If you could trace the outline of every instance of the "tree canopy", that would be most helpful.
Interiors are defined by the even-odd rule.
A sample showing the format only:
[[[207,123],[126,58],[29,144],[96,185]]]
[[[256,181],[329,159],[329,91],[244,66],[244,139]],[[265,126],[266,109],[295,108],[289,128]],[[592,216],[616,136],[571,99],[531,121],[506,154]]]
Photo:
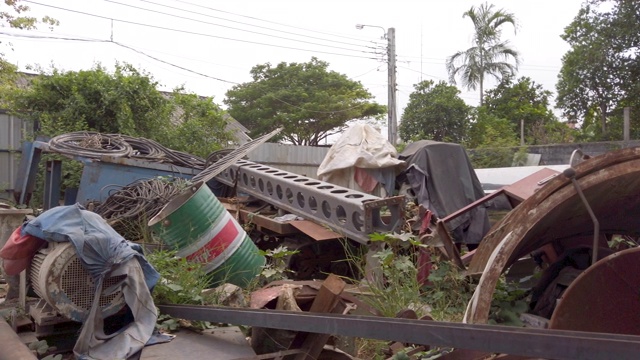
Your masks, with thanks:
[[[640,85],[634,80],[640,77],[640,8],[640,2],[632,1],[588,0],[583,6],[571,24],[566,28],[562,37],[572,48],[564,55],[562,68],[558,77],[557,90],[557,104],[569,119],[577,122],[583,120],[583,128],[587,129],[594,119],[599,119],[601,136],[607,134],[607,124],[612,116],[620,117],[622,106],[640,106]]]
[[[486,113],[502,119],[506,119],[512,124],[512,128],[519,134],[522,120],[524,127],[524,134],[528,145],[544,144],[559,141],[543,130],[558,121],[549,106],[549,99],[552,95],[550,91],[543,89],[542,85],[538,84],[529,77],[521,77],[516,81],[511,77],[506,77],[495,88],[486,92],[484,103],[482,107],[486,109]]]
[[[211,99],[187,93],[181,88],[169,94],[160,92],[157,88],[158,84],[150,74],[139,70],[128,64],[117,64],[113,73],[108,72],[105,68],[99,65],[90,70],[70,71],[65,72],[54,69],[51,73],[43,73],[30,79],[30,85],[24,88],[2,93],[2,97],[8,99],[7,106],[11,112],[26,120],[31,120],[38,124],[37,129],[38,134],[53,136],[69,132],[86,130],[107,133],[116,133],[153,139],[169,147],[204,157],[209,153],[228,145],[231,136],[224,129],[226,125],[223,112]]]
[[[519,53],[506,41],[501,41],[501,29],[504,24],[510,24],[516,28],[516,20],[514,15],[502,9],[495,10],[493,5],[485,3],[476,8],[473,6],[463,14],[463,18],[468,17],[473,23],[474,28],[473,45],[466,50],[457,52],[447,59],[446,65],[451,83],[456,84],[456,77],[460,77],[462,86],[473,91],[479,86],[480,94],[480,106],[483,102],[483,96],[485,75],[490,75],[498,80],[515,74],[519,61]],[[514,61],[515,65],[509,62],[510,58]]]
[[[0,11],[0,27],[7,25],[10,27],[28,30],[35,29],[39,23],[46,24],[50,26],[54,26],[59,24],[58,21],[48,16],[45,16],[40,19],[27,15],[30,9],[27,5],[25,5],[19,0],[4,0],[5,5],[9,8]]]
[[[360,82],[350,80],[347,76],[328,69],[329,63],[313,58],[307,63],[281,63],[274,67],[269,63],[255,66],[250,70],[253,81],[237,85],[227,92],[225,102],[228,106],[228,111],[230,115],[250,130],[253,136],[264,134],[279,127],[283,127],[280,138],[297,145],[317,145],[326,137],[344,130],[348,121],[378,117],[386,112],[386,107],[371,101],[372,97]]]
[[[168,124],[171,107],[170,103],[156,88],[157,84],[149,75],[140,72],[130,65],[116,65],[115,73],[111,74],[103,67],[99,65],[90,70],[72,71],[65,72],[53,69],[52,73],[34,77],[28,87],[18,92],[14,98],[13,111],[23,118],[38,121],[41,133],[48,135],[56,135],[61,133],[84,130],[89,130],[107,133],[120,133],[133,136],[156,138]]]
[[[409,102],[403,113],[399,128],[400,138],[405,141],[425,139],[461,143],[465,138],[469,122],[468,118],[470,109],[459,96],[460,92],[457,88],[442,81],[437,84],[430,80],[426,80],[414,85],[415,89],[410,95]]]

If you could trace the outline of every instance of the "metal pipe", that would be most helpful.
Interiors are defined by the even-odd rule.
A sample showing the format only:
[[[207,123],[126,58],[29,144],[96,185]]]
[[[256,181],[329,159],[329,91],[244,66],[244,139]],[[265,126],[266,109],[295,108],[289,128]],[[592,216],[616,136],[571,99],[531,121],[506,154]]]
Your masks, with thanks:
[[[572,181],[572,183],[575,189],[588,212],[594,225],[594,236],[592,248],[592,256],[591,265],[595,264],[598,259],[599,235],[600,227],[599,222],[588,202],[585,196],[575,178],[576,173],[575,169],[570,167],[564,170],[563,174]]]
[[[395,341],[417,344],[476,350],[538,358],[595,360],[614,359],[637,359],[640,346],[640,336],[529,328],[521,328],[506,326],[452,323],[432,321],[389,318],[369,316],[348,315],[223,307],[175,305],[158,305],[160,312],[177,318],[262,327],[316,333]]]
[[[21,340],[17,334],[6,321],[3,316],[0,316],[0,347],[3,349],[0,352],[0,360],[13,360],[17,359],[24,360],[37,360],[37,358]]]

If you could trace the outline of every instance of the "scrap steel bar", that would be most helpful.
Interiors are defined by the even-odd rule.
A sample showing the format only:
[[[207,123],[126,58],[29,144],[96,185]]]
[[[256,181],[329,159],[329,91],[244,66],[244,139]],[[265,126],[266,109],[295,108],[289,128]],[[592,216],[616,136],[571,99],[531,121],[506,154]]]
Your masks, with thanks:
[[[214,163],[192,178],[193,182],[201,181],[206,182],[212,179],[234,163],[244,157],[250,152],[279,133],[283,128],[278,128],[271,132],[249,142],[235,149]]]
[[[403,200],[404,196],[382,198],[340,186],[244,160],[240,160],[223,171],[216,179],[226,185],[233,186],[237,185],[239,190],[289,212],[328,226],[335,231],[361,243],[368,243],[370,234],[374,232],[392,232],[401,224]],[[388,219],[384,215],[385,208],[389,213]]]
[[[362,316],[264,310],[198,306],[172,305],[159,305],[160,312],[177,318],[290,330],[396,341],[407,343],[458,348],[533,357],[537,358],[594,360],[613,359],[637,359],[640,352],[640,336],[510,327],[503,326],[468,324]]]

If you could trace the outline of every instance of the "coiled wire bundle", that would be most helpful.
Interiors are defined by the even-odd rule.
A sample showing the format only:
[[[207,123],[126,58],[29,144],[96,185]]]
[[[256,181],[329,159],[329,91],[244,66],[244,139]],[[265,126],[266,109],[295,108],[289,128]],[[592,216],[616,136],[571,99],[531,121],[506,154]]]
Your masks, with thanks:
[[[157,214],[172,198],[190,185],[190,181],[179,178],[167,178],[163,177],[136,181],[115,191],[101,204],[95,207],[93,211],[101,216],[121,235],[128,240],[150,242],[150,233],[147,226],[148,220]]]
[[[83,131],[58,135],[49,141],[49,145],[50,151],[56,152],[70,156],[78,156],[99,159],[104,155],[108,155],[114,157],[129,157],[156,162],[169,163],[178,166],[203,170],[206,162],[203,158],[180,151],[170,149],[153,140],[118,134],[103,134],[95,132]]]
[[[109,155],[117,157],[125,157],[130,155],[132,151],[132,147],[125,141],[121,138],[108,135],[104,135],[96,132],[75,132],[66,134],[58,135],[49,141],[50,150],[56,152],[67,155],[74,155],[92,158],[99,158],[103,155]]]

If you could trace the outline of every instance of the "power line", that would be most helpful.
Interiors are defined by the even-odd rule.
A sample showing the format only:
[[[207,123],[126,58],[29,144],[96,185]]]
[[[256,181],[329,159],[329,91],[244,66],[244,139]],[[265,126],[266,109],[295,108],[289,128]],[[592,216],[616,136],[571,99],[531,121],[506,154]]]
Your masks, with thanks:
[[[415,61],[407,60],[410,62],[425,64],[446,64],[446,59],[438,58],[422,58],[418,56],[397,55],[400,58],[407,58],[420,59],[420,61]],[[547,71],[558,71],[560,68],[556,66],[543,65],[533,64],[527,64],[529,65],[521,64],[519,68],[532,70]],[[434,60],[436,61],[425,61],[421,59]]]
[[[226,28],[228,29],[266,36],[289,41],[301,42],[302,43],[332,48],[343,50],[350,51],[365,53],[373,53],[373,52],[350,48],[317,43],[296,39],[289,38],[275,35],[267,34],[255,31],[233,27],[215,23],[177,15],[164,12],[122,3],[112,0],[104,0],[104,1],[116,4],[123,6],[172,17],[191,21],[205,24],[215,26]]]
[[[100,15],[55,6],[36,2],[29,0],[23,0],[24,2],[65,11],[102,19],[114,21],[140,26],[181,33],[201,36],[226,40],[247,43],[251,44],[281,48],[292,50],[311,52],[341,56],[376,60],[376,58],[357,55],[338,53],[326,51],[318,50],[305,49],[289,46],[270,44],[247,40],[237,39],[190,31],[171,28],[125,20],[112,18]]]
[[[276,29],[269,27],[252,24],[244,22],[216,16],[205,14],[198,12],[184,9],[168,5],[162,4],[147,0],[139,0],[139,1],[151,4],[158,6],[176,10],[189,13],[196,14],[207,17],[221,20],[244,25],[258,28],[287,34],[319,40],[324,41],[331,41],[329,42],[368,48],[373,49],[374,47],[367,45],[357,44],[353,43],[334,40],[314,36],[306,35],[288,31]],[[103,0],[105,1],[127,6],[132,6],[130,5],[124,4],[110,0]],[[267,36],[273,36],[268,34],[261,34]],[[176,16],[172,14],[168,14],[166,15]],[[152,10],[145,9],[145,10],[152,11]]]
[[[400,66],[397,67],[400,68],[412,71],[435,79],[446,81],[446,79],[433,75],[427,74],[422,72],[418,70],[412,69],[408,67]]]
[[[113,41],[112,43],[140,54],[162,63],[175,67],[184,71],[190,72],[201,76],[213,79],[218,81],[236,85],[240,83],[227,80],[212,76],[192,70],[166,61],[153,56],[134,48],[123,44],[118,42]]]
[[[273,24],[306,31],[316,33],[337,37],[366,42],[372,42],[376,44],[380,44],[369,40],[360,39],[358,38],[341,35],[309,29],[281,23],[263,19],[231,12],[213,8],[197,4],[191,3],[187,1],[179,0],[173,0],[180,3],[187,4],[192,6],[206,9],[214,11],[255,20]]]
[[[367,72],[361,74],[353,77],[350,77],[353,79],[361,77],[370,73],[374,71],[378,70],[383,66],[381,65],[372,69],[367,71]]]
[[[22,37],[36,39],[48,39],[74,41],[90,42],[107,43],[111,43],[130,50],[164,64],[172,66],[176,68],[208,78],[222,82],[237,85],[241,85],[240,83],[223,79],[209,75],[169,62],[148,54],[133,47],[124,44],[109,40],[95,39],[67,38],[50,36],[26,35],[13,34],[5,32],[0,32],[0,35],[4,35],[16,37]],[[283,103],[291,107],[306,111],[311,113],[326,114],[333,114],[347,112],[363,106],[369,105],[369,103],[365,102],[352,107],[338,110],[328,111],[311,110],[295,105],[276,97],[271,93],[263,92],[263,94],[270,96],[275,100]]]

